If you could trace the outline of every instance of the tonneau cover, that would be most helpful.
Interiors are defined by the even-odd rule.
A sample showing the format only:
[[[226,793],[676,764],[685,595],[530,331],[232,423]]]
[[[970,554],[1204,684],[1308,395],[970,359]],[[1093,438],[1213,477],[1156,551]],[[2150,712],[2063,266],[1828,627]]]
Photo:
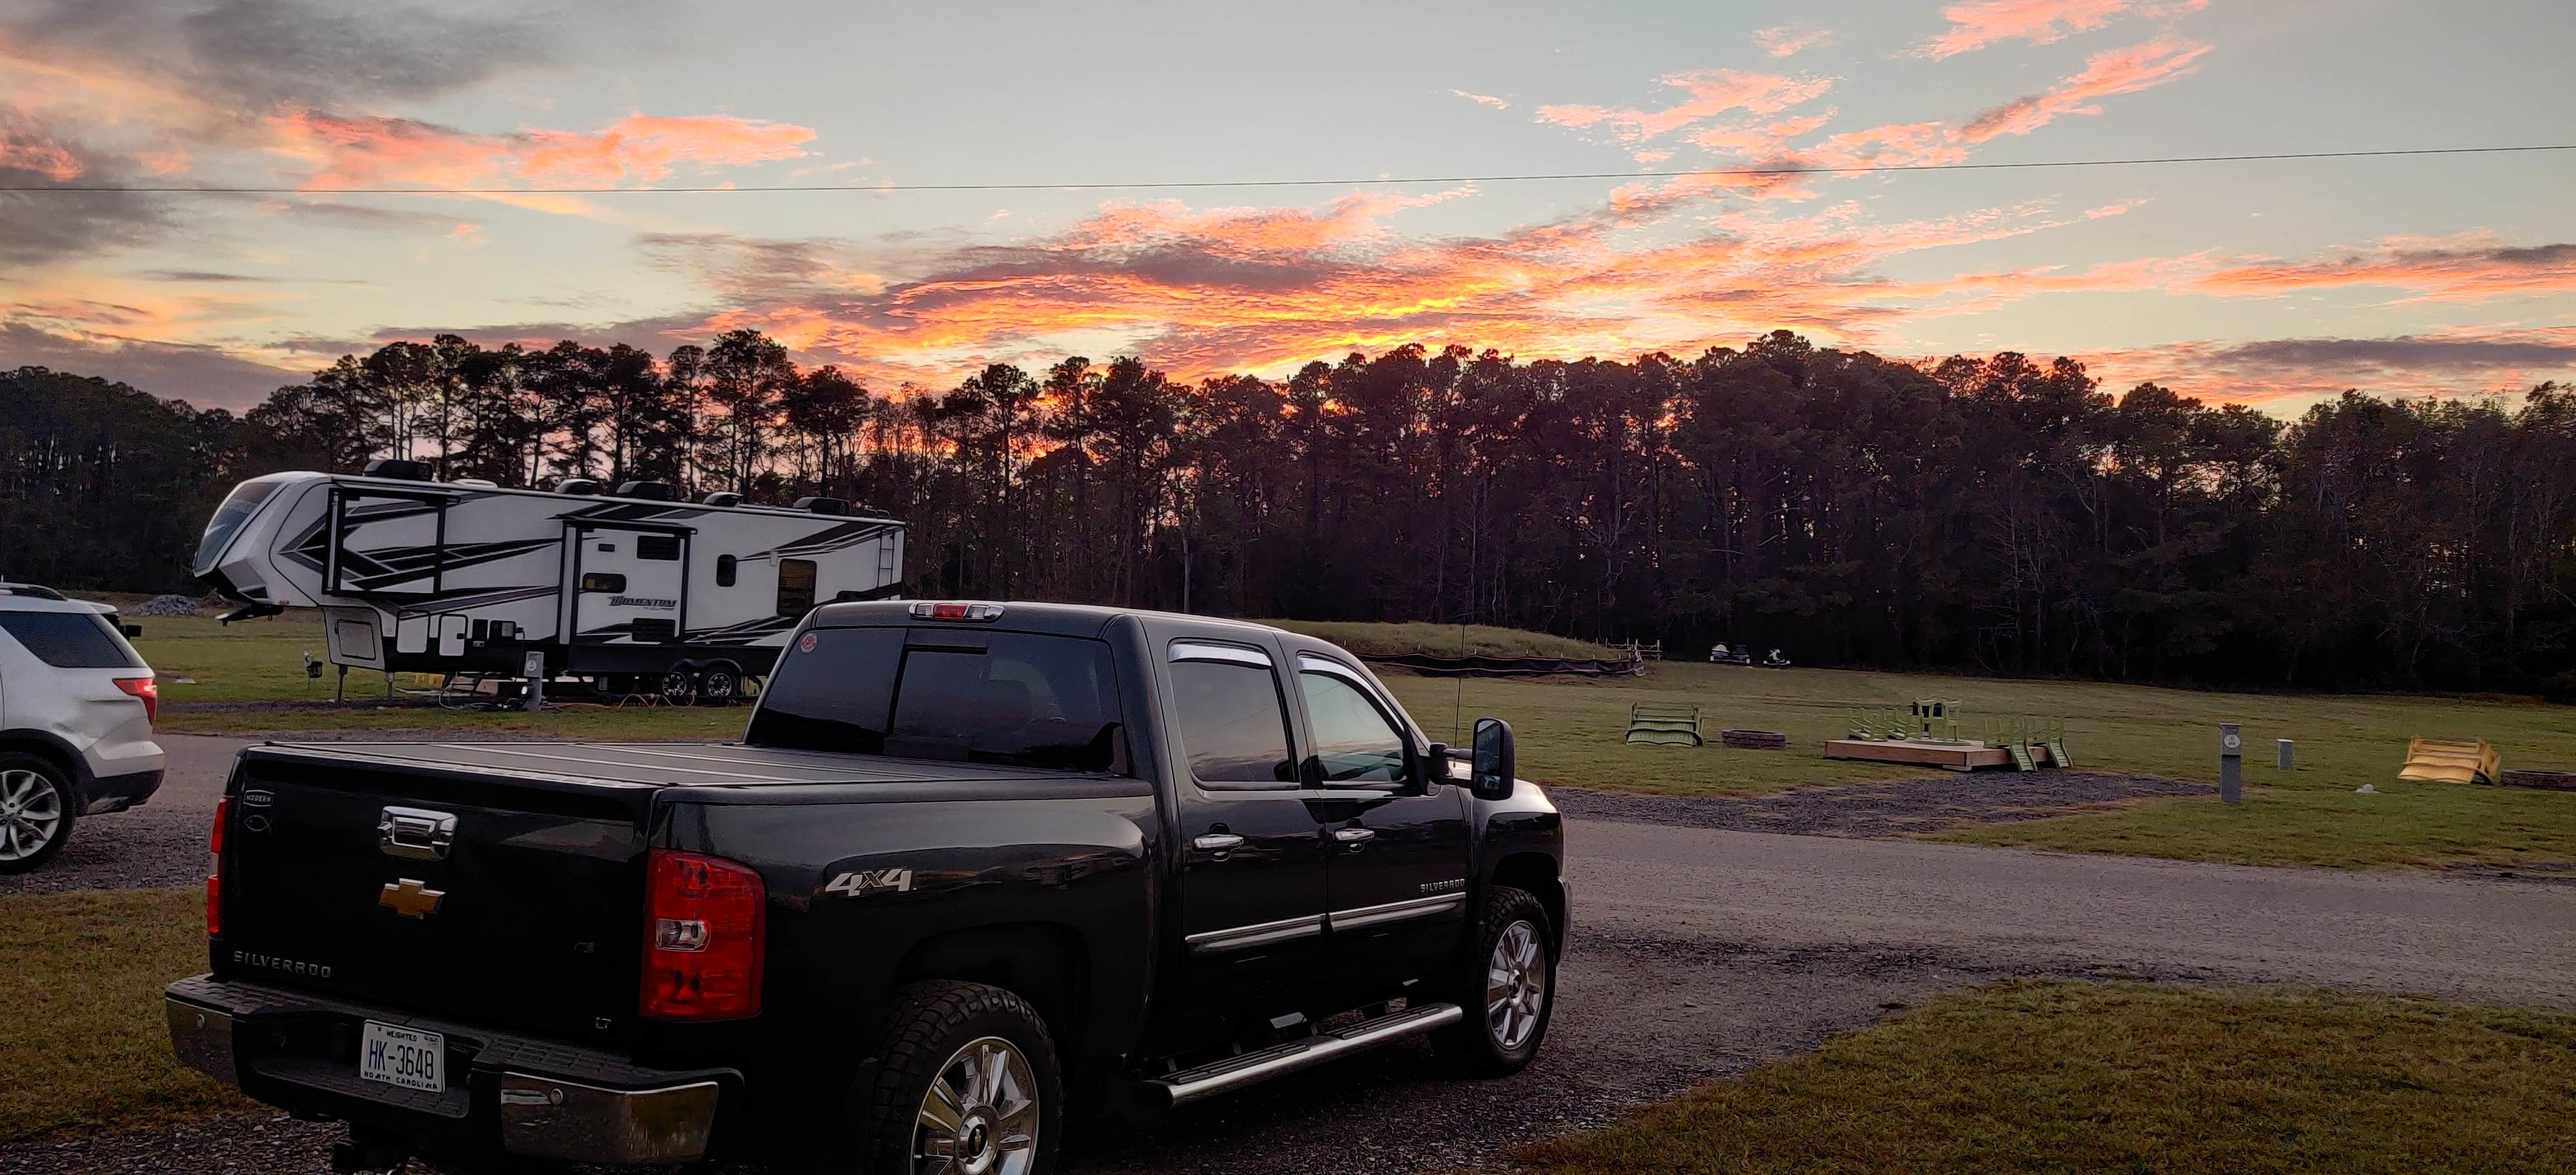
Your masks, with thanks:
[[[1063,780],[1064,772],[983,764],[777,749],[739,744],[531,742],[268,742],[249,748],[254,756],[370,763],[469,772],[478,775],[635,788],[696,787],[754,787],[788,785]]]

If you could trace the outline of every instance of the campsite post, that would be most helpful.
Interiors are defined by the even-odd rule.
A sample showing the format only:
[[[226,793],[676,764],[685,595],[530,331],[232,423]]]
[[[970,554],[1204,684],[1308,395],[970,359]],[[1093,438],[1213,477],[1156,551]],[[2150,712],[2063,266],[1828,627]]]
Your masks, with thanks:
[[[2241,760],[2242,738],[2240,724],[2224,723],[2220,725],[2220,797],[2223,803],[2233,804],[2241,802]]]

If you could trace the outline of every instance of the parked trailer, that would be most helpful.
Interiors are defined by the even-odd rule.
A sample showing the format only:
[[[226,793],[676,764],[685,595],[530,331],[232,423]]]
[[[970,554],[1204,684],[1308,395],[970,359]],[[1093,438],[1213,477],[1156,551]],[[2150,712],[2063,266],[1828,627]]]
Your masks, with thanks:
[[[605,494],[595,482],[569,478],[550,491],[510,489],[479,481],[433,482],[417,463],[380,461],[360,476],[291,471],[245,480],[220,505],[202,538],[193,569],[254,616],[302,605],[322,609],[329,661],[348,669],[519,677],[535,666],[546,676],[587,678],[605,690],[724,701],[736,696],[743,678],[767,675],[793,627],[819,602],[890,598],[899,590],[905,529],[899,520],[854,515],[840,499],[802,498],[794,508],[750,505],[728,492],[685,503],[667,483],[628,482]]]

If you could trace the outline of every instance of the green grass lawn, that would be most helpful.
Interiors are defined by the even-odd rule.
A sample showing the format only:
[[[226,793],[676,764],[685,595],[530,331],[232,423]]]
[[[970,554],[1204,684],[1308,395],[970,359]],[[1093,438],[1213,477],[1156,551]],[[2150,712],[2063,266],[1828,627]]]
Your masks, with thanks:
[[[1961,829],[1934,835],[1968,842],[2234,862],[2374,868],[2483,867],[2547,872],[2576,868],[2576,794],[2487,787],[2401,783],[2394,778],[2409,736],[2484,738],[2497,745],[2506,765],[2576,764],[2576,708],[2530,702],[2389,695],[2243,694],[2076,682],[2006,680],[1805,669],[1771,670],[1658,662],[1647,677],[1591,680],[1441,679],[1389,675],[1388,684],[1433,737],[1449,737],[1453,717],[1502,716],[1516,727],[1523,775],[1543,782],[1658,794],[1733,795],[1922,774],[1923,769],[1821,759],[1820,744],[1843,733],[1846,708],[1936,698],[1964,703],[1971,731],[1983,716],[2052,715],[2066,719],[2070,754],[2079,768],[2215,782],[2218,722],[2235,721],[2245,727],[2247,803],[2233,808],[2203,797],[2149,801],[2119,810]],[[1791,747],[1779,752],[1627,745],[1623,740],[1628,705],[1639,700],[1697,703],[1709,730],[1737,727],[1783,731]],[[2275,770],[2272,739],[2295,740],[2297,769]],[[2364,782],[2378,794],[2353,793]]]
[[[2543,871],[2576,868],[2576,794],[2402,783],[2393,778],[2409,735],[2489,739],[2509,765],[2576,764],[2576,708],[2521,701],[2400,696],[2220,693],[2080,682],[2024,681],[1807,669],[1773,670],[1662,661],[1645,678],[1443,679],[1388,674],[1389,685],[1433,738],[1450,738],[1455,717],[1502,716],[1517,728],[1523,775],[1546,783],[1675,795],[1741,795],[1920,774],[1922,769],[1821,759],[1821,742],[1843,734],[1846,708],[1935,698],[1963,703],[1971,732],[1985,716],[2062,715],[2079,768],[2215,781],[2218,722],[2245,726],[2247,803],[2232,809],[2203,798],[2152,801],[2127,808],[1934,834],[1979,843],[2257,863],[2389,868],[2467,866]],[[352,707],[327,707],[333,680],[306,678],[298,653],[323,654],[322,628],[304,611],[225,627],[207,619],[146,619],[138,647],[164,677],[163,729],[212,733],[265,733],[399,728],[561,734],[574,737],[727,739],[740,735],[744,709],[566,707],[531,716],[380,706],[381,676],[351,674]],[[1791,748],[1780,752],[1628,745],[1623,740],[1628,705],[1638,700],[1698,703],[1708,729],[1743,727],[1787,732]],[[1303,629],[1366,651],[1443,647],[1458,630],[1437,625],[1299,625]],[[1600,649],[1536,634],[1470,629],[1471,648],[1586,656]],[[2274,771],[2271,739],[2296,740],[2298,769]],[[2379,794],[2353,794],[2365,782]]]
[[[248,1105],[232,1091],[179,1066],[170,1051],[160,990],[171,980],[206,970],[201,891],[187,889],[0,897],[0,921],[9,943],[0,972],[0,1005],[10,1008],[0,1025],[0,1143],[61,1127],[115,1118],[127,1125],[204,1110]]]
[[[1623,653],[1584,641],[1525,630],[1479,625],[1462,626],[1425,623],[1381,623],[1266,620],[1260,622],[1332,642],[1362,657],[1422,654],[1441,656],[1480,655],[1555,657],[1573,659],[1616,659]]]
[[[1833,1038],[1816,1052],[1708,1084],[1615,1126],[1538,1145],[1522,1157],[1544,1175],[1946,1172],[2156,1172],[2177,1175],[2314,1172],[2563,1173],[2576,1166],[2576,1014],[2463,1006],[2422,999],[2271,990],[2193,990],[2135,985],[2022,980],[1954,994],[1879,1026]]]

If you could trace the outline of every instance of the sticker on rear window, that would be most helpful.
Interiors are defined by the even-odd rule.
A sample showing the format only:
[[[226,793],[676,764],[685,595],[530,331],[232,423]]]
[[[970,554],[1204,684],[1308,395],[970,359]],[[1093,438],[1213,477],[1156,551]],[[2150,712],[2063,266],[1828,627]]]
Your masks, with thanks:
[[[810,653],[817,647],[818,639],[816,634],[809,631],[800,638],[797,645],[799,653]]]

